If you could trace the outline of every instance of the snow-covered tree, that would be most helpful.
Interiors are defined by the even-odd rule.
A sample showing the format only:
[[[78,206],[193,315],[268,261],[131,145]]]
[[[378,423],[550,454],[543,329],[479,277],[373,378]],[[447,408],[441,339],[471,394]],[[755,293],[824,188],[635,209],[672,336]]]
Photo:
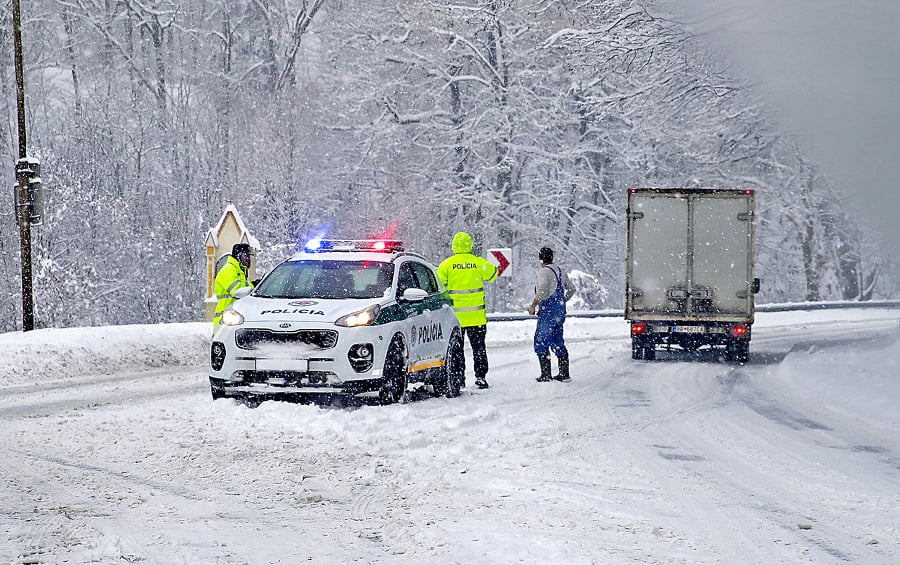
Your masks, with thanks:
[[[758,271],[764,282],[760,300],[868,299],[897,294],[884,274],[898,268],[879,248],[877,237],[839,197],[836,185],[797,145],[768,109],[753,85],[737,77],[724,59],[687,25],[668,15],[666,0],[462,0],[450,3],[433,0],[233,0],[37,0],[23,7],[30,154],[42,158],[48,220],[34,233],[36,319],[39,326],[199,320],[204,235],[228,201],[237,204],[263,246],[260,263],[270,266],[313,234],[346,237],[397,236],[436,263],[447,255],[454,231],[471,231],[481,251],[491,246],[514,247],[519,264],[514,276],[492,290],[492,308],[520,310],[532,293],[533,277],[528,267],[539,247],[550,244],[562,265],[583,274],[582,308],[621,306],[625,191],[632,186],[746,187],[758,191]],[[0,90],[8,126],[0,129],[0,147],[11,183],[17,153],[10,6],[0,8]],[[0,274],[19,283],[18,232],[9,205],[0,211]],[[15,329],[21,304],[18,283],[0,292],[0,332]]]

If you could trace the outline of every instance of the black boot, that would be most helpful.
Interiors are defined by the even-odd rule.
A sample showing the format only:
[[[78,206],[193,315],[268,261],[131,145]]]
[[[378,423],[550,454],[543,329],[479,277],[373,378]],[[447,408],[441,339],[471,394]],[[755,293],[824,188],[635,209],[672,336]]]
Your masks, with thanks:
[[[553,377],[551,375],[551,362],[549,353],[545,353],[540,355],[539,353],[538,358],[540,366],[541,374],[536,380],[539,382],[547,382],[553,380]]]
[[[558,357],[559,374],[553,378],[560,381],[566,381],[570,380],[569,367],[569,358],[567,354]]]

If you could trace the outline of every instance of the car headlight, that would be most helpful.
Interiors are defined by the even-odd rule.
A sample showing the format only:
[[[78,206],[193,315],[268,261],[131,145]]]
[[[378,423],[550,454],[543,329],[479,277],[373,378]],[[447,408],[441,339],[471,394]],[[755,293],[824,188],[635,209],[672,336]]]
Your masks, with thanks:
[[[241,314],[234,310],[228,309],[223,312],[222,316],[221,323],[227,326],[235,326],[243,324],[244,318]]]
[[[344,316],[335,321],[336,325],[344,327],[353,327],[371,325],[375,320],[380,310],[380,306],[376,304],[368,307],[364,309]]]

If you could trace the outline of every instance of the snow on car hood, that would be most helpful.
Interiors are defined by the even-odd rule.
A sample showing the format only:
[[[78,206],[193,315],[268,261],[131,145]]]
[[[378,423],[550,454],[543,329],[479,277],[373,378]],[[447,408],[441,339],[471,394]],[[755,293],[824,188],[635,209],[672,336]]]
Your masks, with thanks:
[[[257,321],[264,322],[287,321],[317,322],[332,323],[342,316],[356,312],[381,301],[370,299],[280,299],[255,297],[251,295],[241,299],[234,304],[233,309],[243,315],[247,324]]]

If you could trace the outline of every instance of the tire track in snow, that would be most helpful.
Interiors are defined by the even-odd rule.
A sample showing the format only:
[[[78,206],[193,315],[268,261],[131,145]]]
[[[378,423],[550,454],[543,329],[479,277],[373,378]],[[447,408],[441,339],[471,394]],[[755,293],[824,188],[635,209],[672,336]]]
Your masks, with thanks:
[[[0,389],[4,394],[0,403],[0,420],[11,420],[59,413],[102,406],[154,401],[160,399],[181,397],[190,392],[203,391],[198,369],[182,369],[177,371],[167,370],[131,373],[114,377],[94,378],[57,383],[46,388],[41,385],[8,387]]]

